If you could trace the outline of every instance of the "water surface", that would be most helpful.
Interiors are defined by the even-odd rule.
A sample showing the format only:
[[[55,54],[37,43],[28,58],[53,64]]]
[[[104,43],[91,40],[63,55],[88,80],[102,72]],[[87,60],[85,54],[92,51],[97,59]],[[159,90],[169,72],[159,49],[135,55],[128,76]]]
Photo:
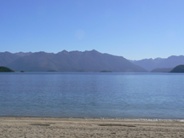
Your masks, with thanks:
[[[184,119],[184,74],[154,73],[0,73],[0,116],[21,116],[44,117],[70,117],[103,118],[146,118],[153,119],[157,118],[162,119]]]

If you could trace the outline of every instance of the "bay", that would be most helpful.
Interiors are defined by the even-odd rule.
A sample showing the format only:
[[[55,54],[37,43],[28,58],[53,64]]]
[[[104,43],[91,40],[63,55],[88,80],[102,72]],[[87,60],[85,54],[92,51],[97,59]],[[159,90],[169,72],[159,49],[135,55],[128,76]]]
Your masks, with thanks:
[[[155,119],[184,119],[184,74],[164,73],[110,73],[59,73],[51,72],[49,73],[0,73],[0,116],[19,116],[26,117],[24,116],[39,117],[58,117],[101,118],[132,118]]]

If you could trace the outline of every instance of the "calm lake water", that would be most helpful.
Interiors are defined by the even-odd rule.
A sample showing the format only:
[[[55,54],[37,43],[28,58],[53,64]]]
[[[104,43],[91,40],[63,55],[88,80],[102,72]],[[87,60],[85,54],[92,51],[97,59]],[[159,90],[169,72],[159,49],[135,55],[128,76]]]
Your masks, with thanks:
[[[184,74],[154,73],[150,74],[151,73],[0,73],[0,116],[16,116],[49,117],[64,117],[109,118],[126,118],[165,119],[184,119]]]

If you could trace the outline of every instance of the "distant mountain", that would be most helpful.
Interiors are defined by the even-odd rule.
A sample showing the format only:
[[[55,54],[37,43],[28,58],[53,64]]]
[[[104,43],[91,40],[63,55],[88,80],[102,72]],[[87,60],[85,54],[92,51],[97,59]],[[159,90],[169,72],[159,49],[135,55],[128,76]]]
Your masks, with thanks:
[[[0,66],[6,66],[12,68],[13,70],[20,71],[53,71],[74,72],[110,72],[108,71],[117,72],[140,72],[145,71],[144,69],[136,65],[135,65],[123,57],[106,54],[101,53],[95,50],[89,51],[79,52],[81,51],[73,51],[69,52],[65,50],[56,54],[52,53],[41,52],[29,53],[17,53],[1,52],[0,55]]]
[[[170,68],[171,69],[177,66],[178,65],[184,64],[184,56],[171,56],[167,58],[162,58],[150,59],[136,60],[131,62],[149,71],[155,70],[159,70],[160,69],[165,71],[165,69],[168,69],[168,72]]]
[[[173,73],[184,73],[184,65],[179,65],[177,66],[170,71]]]
[[[4,66],[10,64],[15,60],[18,58],[19,58],[19,56],[15,54],[13,54],[9,52],[0,52],[0,66]]]

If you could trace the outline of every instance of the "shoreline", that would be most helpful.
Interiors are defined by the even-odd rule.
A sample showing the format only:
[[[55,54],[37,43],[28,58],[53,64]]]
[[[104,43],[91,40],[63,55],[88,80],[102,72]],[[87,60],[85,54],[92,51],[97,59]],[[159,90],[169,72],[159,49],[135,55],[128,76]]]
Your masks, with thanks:
[[[56,117],[42,116],[44,117],[36,116],[0,116],[0,121],[2,118],[7,119],[14,119],[12,118],[17,119],[46,119],[55,120],[53,119],[58,120],[115,120],[130,121],[167,121],[165,122],[169,121],[170,122],[175,121],[180,122],[184,122],[184,118],[182,119],[172,119],[164,118],[166,119],[162,118],[108,118],[100,117],[102,118],[94,117],[95,118],[89,117]]]
[[[132,138],[141,138],[154,137],[165,138],[165,137],[169,138],[173,137],[182,138],[184,137],[184,121],[172,120],[163,120],[127,119],[106,119],[100,118],[102,119],[84,118],[50,118],[28,117],[0,117],[0,137],[15,138],[23,137],[24,138],[30,138],[34,137],[45,138],[61,138],[63,137],[74,138],[78,137],[83,138],[110,138],[114,137],[119,138],[123,137]]]

